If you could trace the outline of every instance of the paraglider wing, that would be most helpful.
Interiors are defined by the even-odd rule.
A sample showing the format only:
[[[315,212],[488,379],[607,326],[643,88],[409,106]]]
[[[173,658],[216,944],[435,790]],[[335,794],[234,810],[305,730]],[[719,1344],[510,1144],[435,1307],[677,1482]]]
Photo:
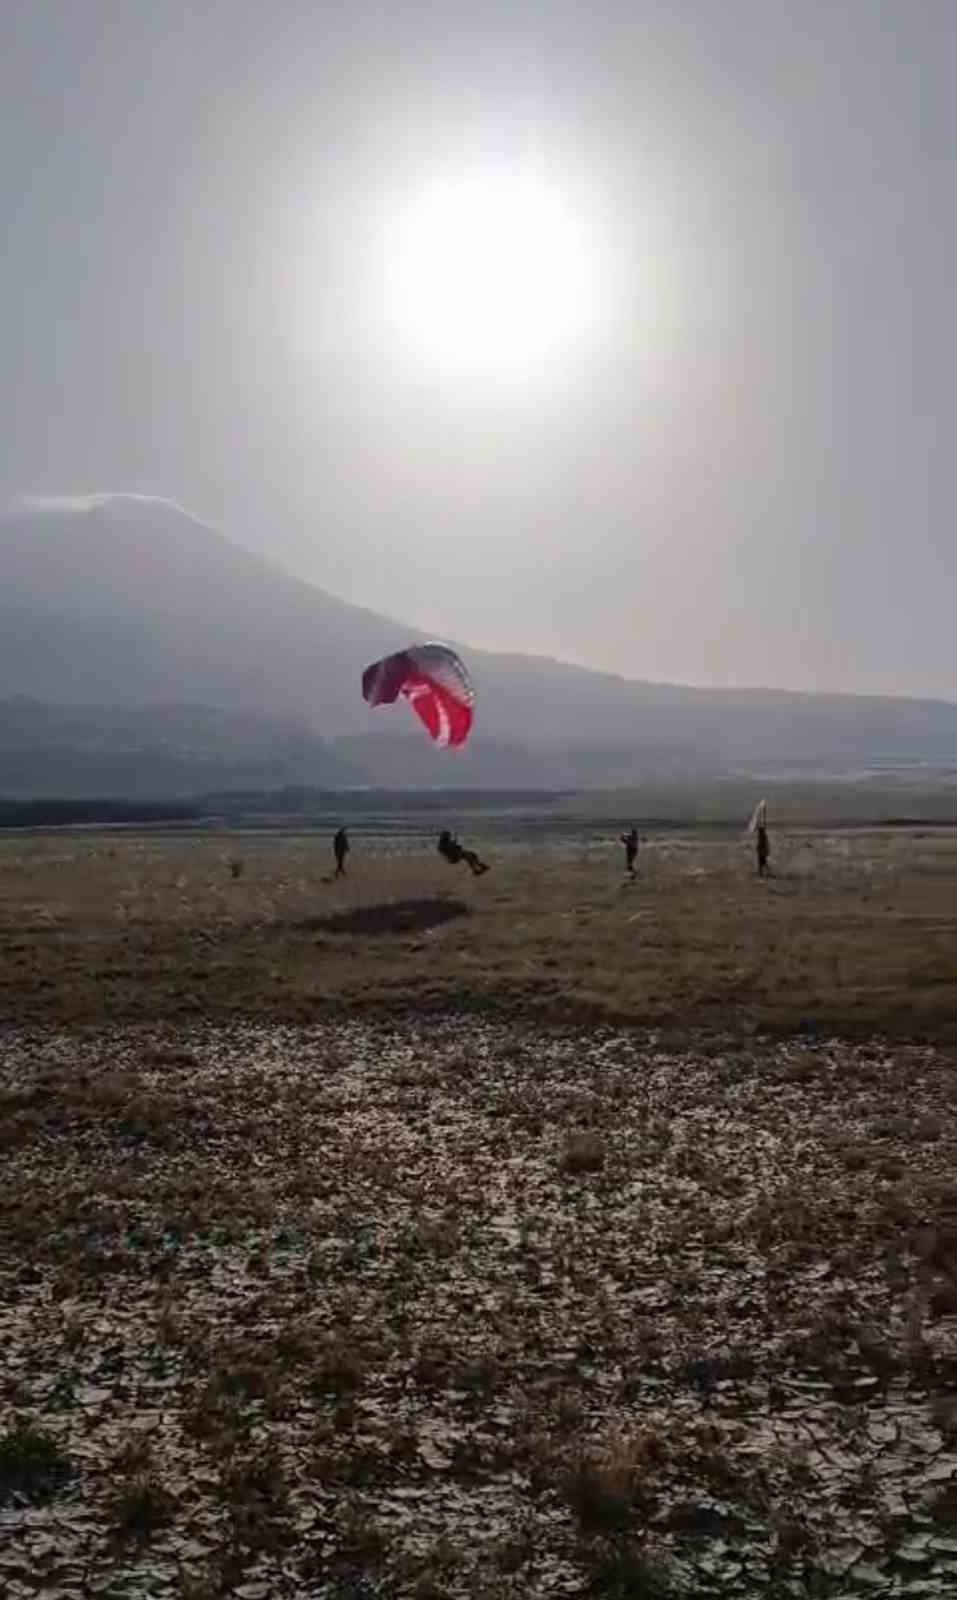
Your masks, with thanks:
[[[393,703],[401,694],[407,700],[435,742],[441,746],[457,746],[463,744],[471,729],[475,695],[467,670],[455,652],[445,645],[429,642],[388,656],[366,668],[362,677],[363,696],[371,706]]]
[[[395,702],[410,671],[410,664],[406,652],[399,652],[369,665],[362,674],[362,689],[364,700],[373,707]]]

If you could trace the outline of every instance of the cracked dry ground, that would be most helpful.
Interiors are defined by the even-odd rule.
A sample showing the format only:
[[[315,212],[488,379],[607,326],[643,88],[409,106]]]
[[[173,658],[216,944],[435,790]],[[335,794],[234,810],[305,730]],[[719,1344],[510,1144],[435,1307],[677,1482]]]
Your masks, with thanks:
[[[664,1037],[606,1029],[549,1031],[449,1019],[425,1023],[94,1029],[78,1034],[9,1030],[0,1047],[3,1184],[0,1193],[0,1588],[5,1596],[369,1596],[955,1594],[957,1589],[957,1066],[934,1048]]]

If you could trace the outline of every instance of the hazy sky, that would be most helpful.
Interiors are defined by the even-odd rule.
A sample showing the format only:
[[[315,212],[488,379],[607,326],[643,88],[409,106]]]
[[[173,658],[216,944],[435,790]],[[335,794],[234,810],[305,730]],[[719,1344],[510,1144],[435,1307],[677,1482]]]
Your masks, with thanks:
[[[326,4],[321,0],[6,0],[0,11],[0,492],[126,489],[172,496],[235,538],[342,596],[472,644],[542,651],[633,675],[694,681],[957,694],[954,389],[957,346],[957,6],[954,0],[495,0]]]

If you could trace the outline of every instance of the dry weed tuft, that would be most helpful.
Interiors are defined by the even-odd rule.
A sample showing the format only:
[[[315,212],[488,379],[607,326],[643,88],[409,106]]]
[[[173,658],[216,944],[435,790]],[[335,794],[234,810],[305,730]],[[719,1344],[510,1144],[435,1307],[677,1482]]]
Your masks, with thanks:
[[[253,1552],[280,1551],[288,1545],[290,1533],[289,1483],[278,1450],[273,1441],[268,1440],[256,1446],[237,1450],[224,1463],[220,1474],[219,1494],[228,1514],[232,1545],[237,1550]]]
[[[0,1434],[0,1505],[15,1494],[31,1500],[44,1500],[51,1497],[71,1476],[71,1464],[49,1433],[25,1417],[17,1417],[10,1428]]]
[[[601,1544],[589,1553],[590,1559],[586,1560],[586,1582],[583,1594],[599,1600],[665,1600],[673,1592],[664,1568],[655,1562],[634,1542],[615,1540]]]
[[[581,1455],[565,1484],[566,1497],[585,1531],[620,1531],[630,1526],[637,1517],[647,1516],[656,1500],[655,1479],[666,1460],[667,1453],[661,1435],[652,1427],[634,1433],[614,1436],[603,1443],[589,1446]]]
[[[598,1132],[589,1130],[572,1134],[566,1139],[562,1152],[560,1163],[561,1170],[567,1174],[577,1176],[601,1171],[604,1167],[606,1159],[606,1150],[604,1140]]]
[[[117,1537],[124,1540],[131,1539],[144,1542],[173,1522],[176,1508],[174,1498],[149,1465],[145,1470],[138,1470],[116,1489],[112,1504],[110,1521]]]

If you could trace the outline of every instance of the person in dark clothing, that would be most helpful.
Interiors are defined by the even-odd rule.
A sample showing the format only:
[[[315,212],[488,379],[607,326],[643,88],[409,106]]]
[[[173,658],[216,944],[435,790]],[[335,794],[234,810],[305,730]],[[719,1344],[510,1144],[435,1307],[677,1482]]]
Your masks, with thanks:
[[[767,827],[761,823],[756,830],[757,873],[759,877],[767,876],[770,849]]]
[[[345,861],[350,849],[347,832],[344,827],[340,827],[334,836],[333,847],[336,866],[335,877],[344,876],[346,872]]]
[[[458,864],[464,860],[469,866],[474,875],[481,875],[490,869],[488,865],[480,860],[476,853],[463,847],[451,832],[447,829],[440,832],[437,848],[441,856],[451,864]]]
[[[626,863],[626,870],[631,877],[636,876],[636,864],[639,847],[639,837],[637,829],[633,827],[628,833],[621,836],[621,842],[625,845]]]

